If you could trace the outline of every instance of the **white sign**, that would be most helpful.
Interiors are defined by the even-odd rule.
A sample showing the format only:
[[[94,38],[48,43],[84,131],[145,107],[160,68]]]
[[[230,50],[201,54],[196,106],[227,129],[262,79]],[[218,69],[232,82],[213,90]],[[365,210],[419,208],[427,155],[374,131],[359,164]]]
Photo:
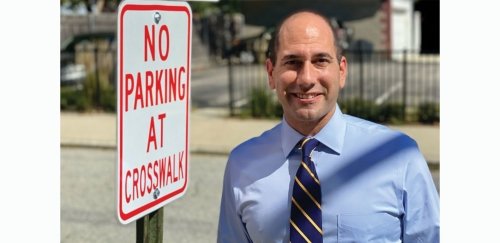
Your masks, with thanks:
[[[117,50],[117,132],[118,188],[117,192],[118,216],[120,223],[126,224],[146,215],[183,195],[186,191],[189,171],[189,122],[190,100],[192,11],[186,2],[158,1],[134,1],[121,2],[118,13]]]

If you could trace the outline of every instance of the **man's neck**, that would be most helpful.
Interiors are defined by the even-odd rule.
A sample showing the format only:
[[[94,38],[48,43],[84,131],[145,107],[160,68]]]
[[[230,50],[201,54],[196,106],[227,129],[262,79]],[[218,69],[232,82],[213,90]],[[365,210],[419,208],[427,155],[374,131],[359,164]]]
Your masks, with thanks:
[[[335,107],[333,110],[321,118],[317,120],[311,121],[303,121],[291,119],[288,119],[286,115],[285,114],[285,119],[288,124],[294,129],[301,134],[305,136],[313,136],[320,132],[321,130],[329,121],[332,118],[335,111]]]

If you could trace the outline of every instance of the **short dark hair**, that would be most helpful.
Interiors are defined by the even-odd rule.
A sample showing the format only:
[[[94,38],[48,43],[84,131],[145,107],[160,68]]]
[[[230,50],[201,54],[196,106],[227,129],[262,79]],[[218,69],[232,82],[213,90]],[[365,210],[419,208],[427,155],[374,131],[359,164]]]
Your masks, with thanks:
[[[299,13],[311,13],[320,17],[327,23],[331,30],[334,36],[334,43],[336,51],[336,57],[338,62],[340,62],[342,55],[342,48],[337,40],[338,40],[338,37],[334,27],[329,19],[321,13],[317,11],[308,9],[302,9],[293,12],[284,17],[276,26],[273,32],[272,30],[271,39],[268,44],[268,48],[266,54],[267,58],[271,59],[272,64],[275,66],[277,57],[277,51],[279,47],[279,35],[283,24],[286,20],[295,15]]]

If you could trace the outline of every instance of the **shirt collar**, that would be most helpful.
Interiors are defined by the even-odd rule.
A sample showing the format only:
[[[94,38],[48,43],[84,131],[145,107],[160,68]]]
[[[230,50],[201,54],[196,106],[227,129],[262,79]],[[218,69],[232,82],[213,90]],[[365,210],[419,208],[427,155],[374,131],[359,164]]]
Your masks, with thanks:
[[[285,118],[283,116],[282,121],[281,137],[283,153],[286,158],[304,136],[298,132],[287,123]]]
[[[327,123],[314,137],[325,146],[331,149],[339,154],[342,152],[346,130],[346,122],[343,117],[343,113],[341,112],[340,107],[336,103],[336,108],[333,116]],[[283,117],[282,119],[282,126],[281,130],[282,146],[283,152],[285,157],[287,157],[297,144],[304,136],[298,132],[289,125]]]

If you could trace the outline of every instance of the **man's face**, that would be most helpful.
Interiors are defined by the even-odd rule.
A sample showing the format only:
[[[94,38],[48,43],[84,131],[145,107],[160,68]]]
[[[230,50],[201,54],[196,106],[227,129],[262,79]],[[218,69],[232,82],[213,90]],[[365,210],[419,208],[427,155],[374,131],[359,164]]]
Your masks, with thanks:
[[[283,24],[280,33],[279,44],[275,66],[268,58],[266,62],[270,88],[276,89],[278,99],[282,105],[286,121],[295,128],[308,124],[325,124],[333,114],[339,91],[344,87],[347,70],[347,62],[343,56],[341,60],[337,60],[332,31],[326,22],[318,16],[310,13],[301,13],[291,17]]]

